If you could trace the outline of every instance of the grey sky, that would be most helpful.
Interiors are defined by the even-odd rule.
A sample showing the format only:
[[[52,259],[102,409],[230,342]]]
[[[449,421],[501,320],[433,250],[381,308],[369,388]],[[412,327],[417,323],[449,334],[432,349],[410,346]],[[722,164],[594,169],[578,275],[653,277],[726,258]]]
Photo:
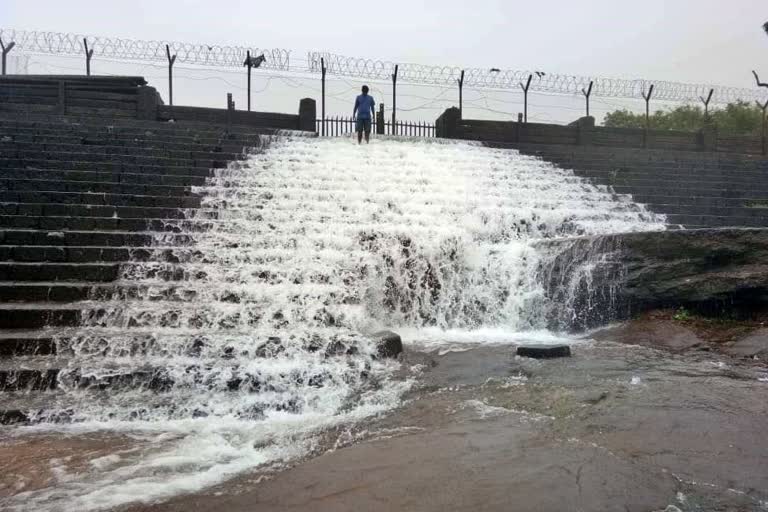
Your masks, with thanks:
[[[3,0],[0,4],[0,25],[9,28],[76,32],[146,39],[161,39],[288,48],[299,58],[309,49],[404,62],[521,69],[528,68],[560,73],[697,82],[753,87],[750,70],[757,67],[768,78],[768,38],[759,26],[768,19],[768,3],[764,0],[591,0],[534,0],[416,1],[412,0],[362,1],[280,1],[260,2],[144,0],[121,1],[47,0]]]

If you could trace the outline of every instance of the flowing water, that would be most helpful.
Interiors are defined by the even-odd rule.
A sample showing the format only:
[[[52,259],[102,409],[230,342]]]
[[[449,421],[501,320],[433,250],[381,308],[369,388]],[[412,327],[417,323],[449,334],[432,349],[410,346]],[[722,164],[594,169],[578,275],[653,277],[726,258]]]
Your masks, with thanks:
[[[99,307],[75,333],[61,333],[59,355],[68,359],[61,390],[50,397],[36,419],[40,422],[17,432],[122,432],[142,442],[141,447],[93,465],[90,470],[62,478],[56,486],[18,495],[8,505],[23,508],[85,510],[165,497],[206,487],[257,466],[287,461],[311,452],[323,430],[393,409],[411,382],[393,377],[400,363],[376,358],[376,347],[365,335],[384,328],[403,333],[407,345],[444,346],[449,342],[558,341],[563,336],[552,331],[578,327],[595,262],[589,257],[569,266],[551,249],[542,249],[535,242],[583,235],[664,229],[664,219],[631,202],[538,159],[470,143],[429,140],[378,139],[363,147],[346,138],[324,139],[287,135],[268,139],[247,160],[221,170],[196,192],[204,197],[202,209],[175,223],[176,233],[156,233],[156,248],[137,252],[136,260],[124,265],[122,279],[106,301],[93,302]],[[550,284],[553,265],[561,269],[555,290]]]

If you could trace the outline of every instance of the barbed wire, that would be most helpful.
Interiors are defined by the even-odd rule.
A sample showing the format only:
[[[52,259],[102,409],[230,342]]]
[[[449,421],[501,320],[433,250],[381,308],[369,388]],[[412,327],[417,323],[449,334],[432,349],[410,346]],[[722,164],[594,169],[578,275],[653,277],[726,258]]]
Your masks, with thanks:
[[[19,51],[32,54],[71,55],[84,55],[83,38],[88,38],[90,48],[95,48],[97,57],[121,60],[167,63],[165,47],[166,43],[177,56],[177,62],[193,65],[223,67],[242,67],[249,50],[252,56],[265,53],[266,59],[261,68],[303,74],[321,74],[321,58],[325,63],[327,73],[331,75],[380,81],[390,81],[396,65],[392,61],[344,56],[326,52],[309,51],[305,62],[291,62],[291,51],[284,49],[266,49],[165,41],[152,41],[63,33],[4,29],[0,28],[0,38],[7,42],[14,41]],[[761,90],[725,86],[640,79],[635,80],[589,76],[582,76],[523,70],[466,68],[464,72],[464,88],[509,90],[516,89],[532,75],[531,91],[565,95],[579,95],[593,82],[592,96],[606,98],[637,99],[654,84],[653,100],[675,102],[698,102],[700,97],[707,97],[713,88],[712,104],[724,104],[736,101],[766,101],[768,92]],[[459,67],[404,63],[398,65],[398,81],[413,84],[455,87],[463,69]]]
[[[172,53],[177,55],[177,62],[203,66],[242,67],[249,50],[252,56],[265,55],[266,61],[260,66],[267,69],[288,71],[290,64],[290,51],[283,49],[267,49],[251,47],[211,45],[173,41],[155,40],[150,41],[78,34],[17,30],[0,28],[0,37],[5,41],[14,41],[19,51],[35,54],[70,55],[85,55],[83,39],[87,38],[89,46],[98,56],[122,60],[167,62],[166,45],[168,45]]]
[[[568,75],[529,70],[491,69],[469,68],[464,70],[464,88],[517,89],[532,75],[531,90],[566,95],[579,95],[593,82],[592,95],[602,97],[637,99],[654,84],[653,99],[664,101],[683,102],[699,101],[700,96],[707,97],[710,90],[714,89],[712,102],[722,104],[742,100],[764,100],[768,95],[763,91],[734,87],[639,79],[632,80],[611,78]],[[324,60],[327,74],[391,81],[396,62],[350,57],[324,52],[308,52],[309,71],[313,73],[321,73],[321,59]],[[455,85],[461,76],[462,68],[454,66],[434,66],[406,63],[398,65],[397,81],[436,85]]]

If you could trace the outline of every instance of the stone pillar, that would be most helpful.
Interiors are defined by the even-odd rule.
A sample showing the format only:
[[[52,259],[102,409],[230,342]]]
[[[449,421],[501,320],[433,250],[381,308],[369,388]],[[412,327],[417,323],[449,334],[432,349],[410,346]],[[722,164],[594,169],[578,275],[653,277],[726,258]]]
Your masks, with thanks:
[[[584,116],[569,124],[569,126],[574,126],[577,130],[577,145],[592,145],[594,128],[595,126],[595,119],[591,116]]]
[[[376,116],[376,133],[379,135],[384,135],[385,133],[384,103],[379,103],[379,111]]]
[[[459,138],[460,132],[459,127],[459,123],[461,120],[461,113],[459,109],[455,107],[451,107],[444,112],[437,120],[435,125],[436,127],[436,137],[443,138]]]
[[[304,131],[316,132],[316,101],[311,98],[304,98],[300,100],[299,111],[299,124],[298,129]]]
[[[154,87],[146,86],[139,86],[137,94],[137,119],[146,120],[158,120],[158,106],[164,104],[159,94]]]

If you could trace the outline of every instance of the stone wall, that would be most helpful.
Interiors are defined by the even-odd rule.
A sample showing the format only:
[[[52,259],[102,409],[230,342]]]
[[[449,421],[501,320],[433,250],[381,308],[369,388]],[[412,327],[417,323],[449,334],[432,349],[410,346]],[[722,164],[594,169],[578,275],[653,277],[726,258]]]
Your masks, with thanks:
[[[561,125],[461,119],[457,109],[453,108],[447,110],[437,121],[437,136],[442,137],[498,143],[523,144],[555,144],[688,151],[727,152],[757,154],[763,153],[763,145],[760,137],[748,137],[720,136],[715,127],[710,127],[694,132],[612,128],[595,126],[593,118],[583,118],[566,126]]]
[[[0,113],[10,113],[27,116],[42,115],[97,117],[105,117],[119,119],[137,119],[151,121],[178,121],[264,128],[314,131],[314,99],[301,99],[303,116],[312,115],[311,123],[301,115],[243,111],[232,108],[222,109],[165,105],[159,93],[141,77],[76,76],[72,75],[18,75],[0,77]]]

